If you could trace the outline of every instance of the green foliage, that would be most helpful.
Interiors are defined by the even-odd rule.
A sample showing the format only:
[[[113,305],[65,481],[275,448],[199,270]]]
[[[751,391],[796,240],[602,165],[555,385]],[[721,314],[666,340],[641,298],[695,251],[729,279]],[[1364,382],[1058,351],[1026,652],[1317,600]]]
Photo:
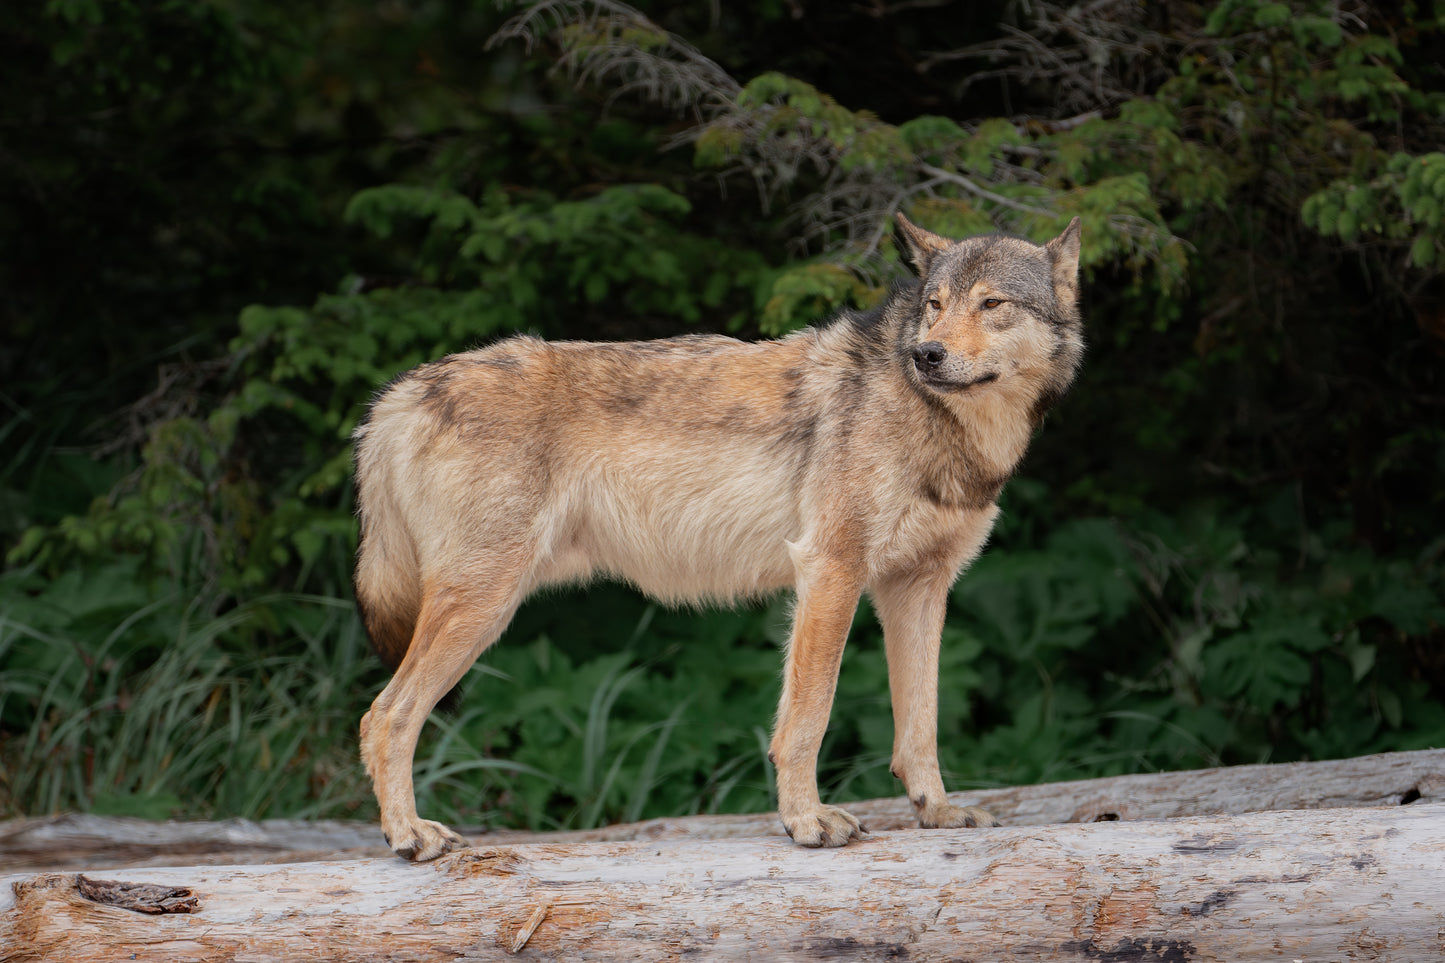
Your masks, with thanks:
[[[758,632],[763,616],[757,613],[721,613],[704,616],[702,625],[639,605],[638,621],[624,650],[597,637],[588,656],[572,657],[542,634],[527,644],[502,644],[485,656],[468,691],[477,700],[452,719],[440,720],[435,755],[423,762],[417,780],[498,758],[499,769],[489,774],[496,820],[539,828],[583,827],[680,812],[710,812],[766,808],[771,803],[765,727],[777,695],[778,653]],[[448,818],[463,820],[476,811],[474,781],[437,778],[433,792]],[[685,643],[667,641],[682,634],[688,637]]]
[[[836,263],[859,269],[875,257],[883,232],[874,225],[900,207],[910,208],[925,226],[940,232],[977,233],[1005,228],[1041,241],[1056,235],[1074,214],[1084,221],[1084,266],[1121,263],[1141,275],[1148,272],[1166,295],[1177,289],[1185,274],[1184,245],[1169,232],[1157,198],[1166,186],[1188,192],[1192,202],[1219,203],[1219,179],[1200,152],[1189,149],[1162,129],[1168,116],[1147,118],[1142,110],[1072,131],[1031,130],[997,117],[968,130],[945,118],[924,115],[894,127],[867,110],[851,111],[805,82],[770,72],[742,87],[733,109],[710,121],[697,134],[695,158],[700,166],[746,169],[771,192],[812,193],[815,206],[803,215],[822,223],[815,233]],[[804,302],[803,296],[844,294],[842,283],[824,283],[828,273],[812,265],[780,274],[760,327],[768,334],[786,330],[776,312]],[[1142,121],[1159,130],[1149,147],[1154,179],[1138,172],[1138,160],[1119,149],[1121,141],[1135,141]],[[814,188],[806,178],[811,167],[822,175],[824,187]],[[862,215],[870,203],[882,208]],[[869,231],[860,240],[860,223]]]
[[[1288,565],[1280,556],[1269,508],[1232,524],[1211,511],[1133,531],[1096,518],[1064,523],[1034,547],[1013,531],[955,587],[941,670],[940,756],[954,786],[988,786],[1132,771],[1351,754],[1434,743],[1445,724],[1445,709],[1426,683],[1395,684],[1412,639],[1445,623],[1439,573],[1405,563],[1383,568],[1366,554],[1336,557],[1317,544]],[[143,814],[367,816],[374,806],[352,754],[355,723],[380,679],[348,606],[318,597],[262,597],[219,616],[148,595],[131,564],[52,581],[6,616],[0,635],[7,671],[0,689],[0,721],[37,713],[22,739],[0,745],[0,780],[19,812],[75,808]],[[702,614],[661,611],[617,588],[532,603],[472,673],[457,714],[436,716],[419,752],[416,778],[421,808],[455,822],[573,829],[667,814],[762,809],[771,804],[766,729],[775,701],[787,607]],[[823,781],[839,798],[890,794],[892,732],[880,633],[865,604],[855,624],[825,750]],[[302,641],[285,655],[271,651],[277,632]],[[1048,491],[1024,484],[1026,499],[1044,499]]]
[[[810,323],[822,323],[838,311],[839,307],[848,303],[865,304],[877,299],[879,292],[868,288],[859,282],[856,275],[839,265],[815,262],[781,272],[772,286],[771,296],[764,305],[758,323],[761,333],[775,337]]]
[[[1370,235],[1395,242],[1409,242],[1409,261],[1415,268],[1430,269],[1440,264],[1445,253],[1445,232],[1442,228],[1441,212],[1445,202],[1445,154],[1432,152],[1418,157],[1400,153],[1391,156],[1380,174],[1366,181],[1348,178],[1338,179],[1305,200],[1301,213],[1306,224],[1327,235],[1336,235],[1345,243],[1355,243]]]

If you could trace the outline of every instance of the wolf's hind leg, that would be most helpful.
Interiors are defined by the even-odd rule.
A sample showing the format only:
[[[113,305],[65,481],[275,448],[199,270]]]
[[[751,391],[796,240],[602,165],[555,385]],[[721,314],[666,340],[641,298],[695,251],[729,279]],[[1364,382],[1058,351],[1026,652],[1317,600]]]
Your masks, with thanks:
[[[843,650],[860,594],[857,581],[844,567],[813,560],[799,578],[799,595],[793,630],[785,661],[783,690],[769,754],[777,769],[779,814],[789,835],[800,845],[838,847],[867,831],[854,816],[839,807],[822,805],[818,792],[816,774],[817,757],[830,714]]]
[[[997,827],[998,821],[987,811],[977,807],[962,807],[950,804],[942,780],[937,753],[938,676],[940,644],[948,589],[952,581],[952,572],[942,571],[920,576],[915,573],[886,580],[870,592],[884,630],[895,734],[891,771],[900,778],[924,828]]]
[[[393,678],[361,721],[361,753],[380,805],[382,828],[389,846],[401,857],[416,861],[426,861],[468,844],[464,838],[440,823],[420,819],[416,810],[412,771],[418,735],[435,704],[462,678],[481,652],[497,639],[515,611],[521,597],[517,579],[491,580],[468,580],[466,584],[426,589],[410,649]]]

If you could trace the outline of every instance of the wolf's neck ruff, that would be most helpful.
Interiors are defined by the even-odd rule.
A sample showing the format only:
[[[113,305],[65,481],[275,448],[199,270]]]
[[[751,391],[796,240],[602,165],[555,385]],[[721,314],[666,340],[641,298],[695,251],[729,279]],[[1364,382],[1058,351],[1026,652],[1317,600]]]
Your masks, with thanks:
[[[420,366],[383,390],[356,434],[358,502],[363,529],[355,585],[368,632],[398,670],[363,721],[363,755],[381,801],[383,828],[398,854],[425,860],[464,843],[449,829],[416,816],[410,769],[417,735],[431,708],[503,630],[523,598],[542,586],[610,575],[667,602],[729,601],[792,587],[799,597],[773,746],[784,827],[806,845],[841,845],[860,830],[854,818],[818,800],[814,770],[845,637],[861,593],[871,594],[884,625],[897,732],[893,764],[926,826],[976,825],[991,817],[947,802],[938,770],[935,741],[937,653],[948,586],[983,546],[997,512],[995,499],[1022,456],[1039,418],[1072,381],[1083,347],[1077,305],[1078,223],[1044,247],[1002,236],[949,242],[900,220],[900,233],[921,278],[897,289],[875,312],[845,312],[828,325],[762,344],[705,335],[631,344],[553,343],[522,337]]]

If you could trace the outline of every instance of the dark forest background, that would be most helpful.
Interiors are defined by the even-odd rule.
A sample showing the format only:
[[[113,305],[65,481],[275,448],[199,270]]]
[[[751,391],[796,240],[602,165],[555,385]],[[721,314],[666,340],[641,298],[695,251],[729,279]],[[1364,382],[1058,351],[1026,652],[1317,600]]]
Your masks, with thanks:
[[[770,1],[672,4],[212,0],[9,0],[0,19],[0,668],[0,817],[76,810],[155,816],[375,816],[356,750],[356,721],[385,680],[356,619],[348,585],[355,540],[348,437],[371,393],[398,370],[520,330],[557,338],[628,339],[706,330],[766,338],[876,299],[902,271],[887,232],[893,210],[952,236],[1000,229],[1044,240],[1077,213],[1084,222],[1086,367],[1007,490],[993,546],[955,588],[943,652],[941,750],[950,789],[1233,763],[1334,757],[1445,744],[1445,153],[1445,5],[1429,3]],[[462,824],[556,826],[771,805],[766,733],[775,702],[788,601],[727,611],[670,612],[616,585],[537,598],[470,676],[458,708],[429,725],[416,770],[422,813]],[[880,635],[865,604],[851,638],[822,764],[831,799],[889,794],[892,732]]]

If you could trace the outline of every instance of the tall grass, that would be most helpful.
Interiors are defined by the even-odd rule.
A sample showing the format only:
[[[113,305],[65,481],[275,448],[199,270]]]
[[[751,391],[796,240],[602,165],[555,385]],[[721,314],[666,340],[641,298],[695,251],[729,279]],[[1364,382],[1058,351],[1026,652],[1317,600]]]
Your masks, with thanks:
[[[356,722],[373,667],[351,608],[339,599],[285,595],[255,599],[219,614],[204,614],[199,601],[162,597],[131,612],[100,638],[85,634],[95,619],[50,619],[47,627],[10,612],[0,616],[0,711],[6,735],[0,746],[0,809],[9,815],[79,810],[161,817],[180,813],[196,816],[337,815],[369,806],[368,787],[353,760]]]
[[[138,594],[118,587],[135,573],[125,566],[97,571],[85,585],[35,581],[13,571],[0,583],[0,770],[0,817],[78,811],[157,818],[375,818],[375,803],[357,753],[357,722],[385,680],[349,601],[316,595],[282,594],[258,597],[216,614],[203,593],[189,599],[174,592],[137,604]],[[656,657],[640,662],[635,647],[653,617],[646,608],[622,648],[574,663],[544,635],[525,645],[502,645],[473,670],[460,711],[434,714],[417,753],[415,780],[419,809],[454,823],[576,828],[679,812],[718,810],[729,798],[753,809],[768,805],[769,792],[756,731],[742,731],[738,750],[717,727],[684,726],[692,698],[657,694]],[[691,729],[685,746],[671,742],[683,728]],[[690,675],[666,688],[697,687]]]

